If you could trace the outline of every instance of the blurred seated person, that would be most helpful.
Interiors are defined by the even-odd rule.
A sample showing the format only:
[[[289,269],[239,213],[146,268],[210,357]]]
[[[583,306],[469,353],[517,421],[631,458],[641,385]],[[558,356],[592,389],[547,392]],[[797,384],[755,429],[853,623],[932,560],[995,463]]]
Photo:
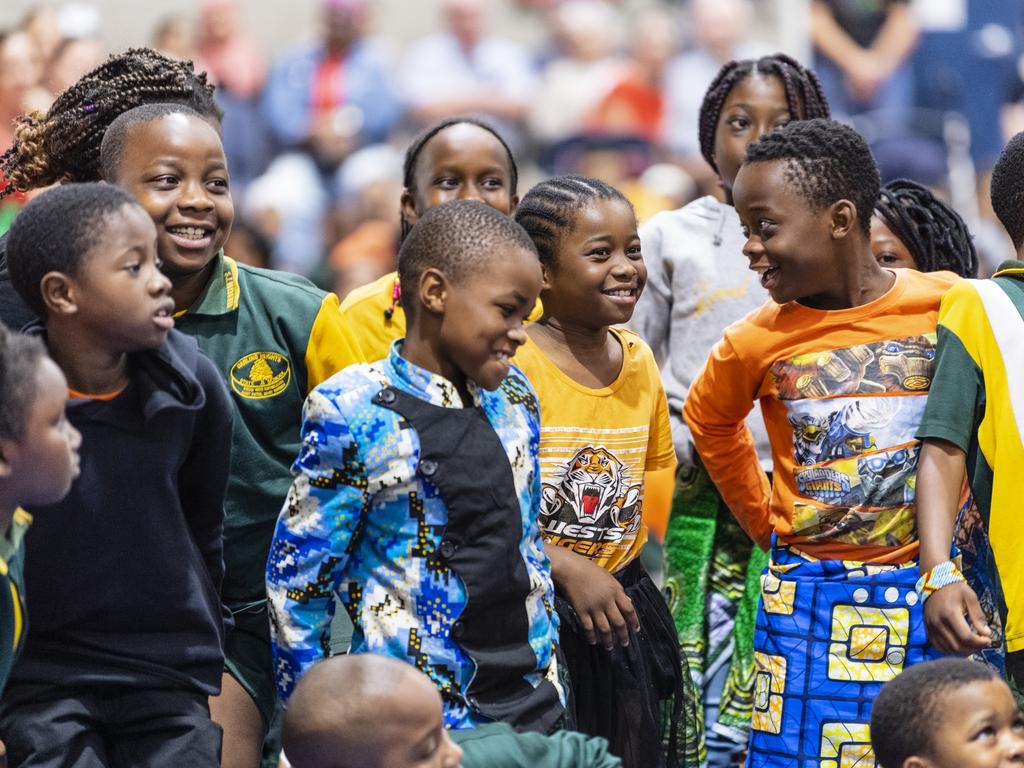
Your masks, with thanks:
[[[451,115],[472,115],[484,117],[494,124],[511,143],[516,144],[535,83],[535,74],[527,50],[517,42],[487,34],[487,0],[442,0],[446,31],[425,37],[412,45],[402,62],[400,76],[402,94],[410,109],[410,115],[418,129]]]
[[[755,58],[772,53],[768,45],[750,39],[750,29],[753,12],[750,0],[693,0],[690,6],[690,15],[693,45],[670,62],[665,71],[664,92],[665,103],[663,134],[673,156],[707,194],[718,192],[718,176],[704,160],[700,150],[698,127],[700,110],[705,92],[723,65],[733,60]]]
[[[273,65],[263,98],[263,114],[268,128],[282,148],[301,150],[310,154],[322,171],[332,171],[354,149],[386,138],[400,116],[401,109],[388,77],[388,65],[383,55],[366,37],[369,9],[369,0],[321,0],[322,39],[287,52]]]
[[[914,105],[913,75],[909,60],[918,42],[919,30],[909,0],[811,0],[811,36],[816,52],[815,67],[835,117],[847,117],[872,110],[884,110],[892,113],[907,112]]]

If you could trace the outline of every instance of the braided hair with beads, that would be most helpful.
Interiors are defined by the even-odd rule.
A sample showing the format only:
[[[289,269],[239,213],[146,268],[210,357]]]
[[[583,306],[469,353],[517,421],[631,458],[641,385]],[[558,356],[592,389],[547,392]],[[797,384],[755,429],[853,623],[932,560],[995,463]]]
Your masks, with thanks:
[[[109,57],[106,62],[86,74],[60,94],[46,113],[37,112],[19,117],[15,124],[13,145],[0,156],[0,173],[3,177],[0,198],[13,193],[43,187],[59,181],[83,182],[100,180],[100,147],[105,130],[121,114],[139,105],[168,102],[186,104],[205,117],[220,121],[223,114],[213,98],[214,86],[208,83],[205,73],[194,73],[193,63],[173,60],[151,49],[137,48]]]
[[[952,271],[963,277],[976,278],[979,265],[979,259],[968,228],[958,213],[945,203],[939,200],[925,187],[911,180],[900,179],[884,184],[875,211],[910,252],[920,271],[927,272],[946,270]]]
[[[560,236],[573,230],[578,212],[589,202],[595,200],[621,200],[632,207],[626,197],[616,188],[598,179],[579,175],[565,175],[551,178],[536,185],[523,197],[516,209],[513,217],[528,233],[536,246],[542,264],[551,267],[557,263],[557,252]]]
[[[723,66],[707,90],[702,103],[699,115],[699,138],[701,154],[714,170],[718,171],[714,158],[715,135],[723,106],[729,94],[736,85],[751,75],[774,76],[781,79],[792,120],[823,118],[830,118],[830,109],[819,79],[815,73],[787,55],[779,53],[757,59],[747,59],[729,62]]]

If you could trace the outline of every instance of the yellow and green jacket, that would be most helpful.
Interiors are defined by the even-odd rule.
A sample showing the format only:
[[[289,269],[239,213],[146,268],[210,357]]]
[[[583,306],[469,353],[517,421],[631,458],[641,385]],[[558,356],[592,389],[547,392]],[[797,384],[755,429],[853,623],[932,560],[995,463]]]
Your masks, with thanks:
[[[292,481],[290,467],[301,447],[300,430],[304,398],[315,386],[348,365],[364,361],[360,346],[344,321],[336,294],[323,292],[301,276],[238,264],[221,252],[208,287],[192,306],[175,316],[177,329],[194,337],[227,381],[234,405],[231,468],[225,505],[223,600],[229,607],[265,599],[265,567],[276,521]]]
[[[934,374],[923,419],[916,437],[947,440],[965,452],[972,493],[985,522],[1002,586],[1006,612],[1006,640],[1008,652],[1024,650],[1024,551],[1017,544],[1021,500],[1024,496],[1024,348],[1024,261],[1007,261],[990,280],[964,280],[953,286],[942,300],[938,321],[938,340]]]
[[[19,507],[15,512],[10,529],[6,535],[0,537],[0,695],[4,688],[11,670],[23,646],[27,628],[27,619],[24,584],[24,558],[23,539],[32,521],[32,515]]]

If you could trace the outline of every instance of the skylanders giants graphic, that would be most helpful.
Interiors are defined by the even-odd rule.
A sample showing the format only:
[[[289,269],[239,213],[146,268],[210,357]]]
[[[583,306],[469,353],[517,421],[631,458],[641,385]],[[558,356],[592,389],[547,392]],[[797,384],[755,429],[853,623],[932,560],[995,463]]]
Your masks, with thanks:
[[[780,400],[824,398],[841,395],[891,393],[920,393],[928,390],[934,365],[936,334],[923,335],[801,355],[776,362],[770,369]]]
[[[629,550],[641,527],[643,483],[631,483],[630,470],[607,448],[591,446],[580,450],[567,463],[557,485],[543,483],[540,517],[540,526],[547,540],[597,560],[604,560]]]
[[[797,463],[806,466],[873,453],[879,450],[913,441],[913,435],[922,415],[925,402],[925,397],[880,396],[882,397],[792,401],[786,403],[789,423],[793,428],[794,458]]]

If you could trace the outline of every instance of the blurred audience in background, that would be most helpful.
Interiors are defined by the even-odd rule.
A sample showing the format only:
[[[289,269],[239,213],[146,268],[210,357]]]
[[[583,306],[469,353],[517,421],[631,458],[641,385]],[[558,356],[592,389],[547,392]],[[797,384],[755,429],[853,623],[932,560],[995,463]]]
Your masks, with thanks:
[[[805,3],[777,0],[439,0],[419,6],[418,33],[399,44],[380,0],[315,0],[320,27],[316,38],[272,56],[249,4],[257,0],[196,0],[155,24],[145,43],[208,71],[224,113],[224,139],[240,223],[228,247],[241,259],[304,274],[341,294],[395,268],[403,148],[421,127],[447,115],[473,115],[492,122],[509,142],[520,165],[522,190],[551,172],[593,174],[624,189],[642,219],[705,194],[722,194],[699,151],[698,112],[705,90],[724,62],[771,53],[796,28],[807,29],[806,45],[834,111],[867,136],[886,176],[905,175],[926,184],[954,205],[972,226],[987,270],[1009,252],[985,198],[987,173],[1004,140],[1024,128],[1023,0],[809,0]],[[41,4],[0,32],[0,150],[10,145],[12,121],[20,114],[47,108],[55,96],[103,59],[110,23],[89,3],[55,1]],[[0,207],[0,231],[4,231],[24,200],[14,197]]]

